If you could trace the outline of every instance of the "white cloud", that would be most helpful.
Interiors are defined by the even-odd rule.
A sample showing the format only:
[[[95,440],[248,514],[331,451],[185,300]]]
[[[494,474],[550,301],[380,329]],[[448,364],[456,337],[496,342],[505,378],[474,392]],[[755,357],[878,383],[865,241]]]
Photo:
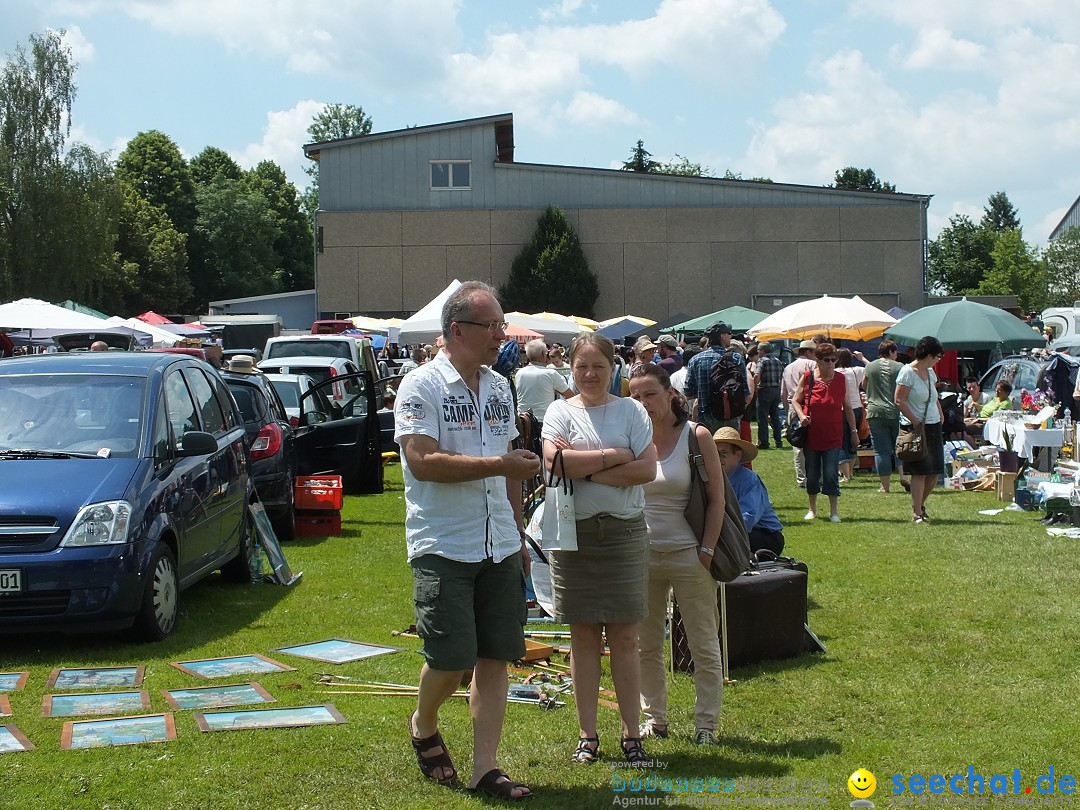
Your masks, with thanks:
[[[91,62],[95,59],[96,54],[94,45],[86,38],[79,26],[73,25],[66,28],[63,38],[64,44],[70,49],[72,57],[76,63],[85,64]]]
[[[904,66],[913,69],[938,69],[955,70],[976,69],[984,66],[985,53],[986,49],[980,44],[964,39],[957,39],[948,30],[937,28],[920,30],[915,48],[903,60]]]
[[[261,141],[249,144],[238,151],[231,152],[234,159],[244,168],[251,168],[264,160],[271,160],[281,167],[291,182],[303,189],[309,182],[303,168],[310,163],[299,146],[310,141],[307,129],[313,119],[325,106],[324,101],[302,100],[289,110],[267,112],[267,122]]]
[[[547,22],[558,19],[566,19],[574,16],[577,12],[584,4],[584,0],[561,0],[557,4],[540,10],[539,15],[541,20]]]
[[[783,19],[766,0],[661,0],[653,16],[610,24],[543,26],[529,31],[489,34],[483,53],[457,52],[447,59],[446,94],[463,109],[474,109],[481,100],[486,107],[511,109],[530,124],[544,129],[558,125],[551,117],[580,109],[579,94],[590,92],[589,69],[595,65],[618,68],[634,79],[661,68],[675,68],[683,72],[680,81],[717,83],[723,81],[735,83],[773,45],[786,26]]]
[[[282,58],[290,70],[307,73],[336,71],[381,83],[384,87],[421,86],[434,80],[443,54],[455,45],[459,34],[455,17],[460,0],[309,0],[302,3],[288,0],[60,0],[55,3],[58,11],[74,15],[90,15],[104,11],[117,11],[172,34],[209,36],[233,50]],[[405,60],[411,67],[406,72],[394,68]]]
[[[590,92],[582,91],[575,94],[568,104],[561,110],[562,116],[570,123],[575,125],[595,127],[634,125],[642,123],[640,117],[618,101]]]

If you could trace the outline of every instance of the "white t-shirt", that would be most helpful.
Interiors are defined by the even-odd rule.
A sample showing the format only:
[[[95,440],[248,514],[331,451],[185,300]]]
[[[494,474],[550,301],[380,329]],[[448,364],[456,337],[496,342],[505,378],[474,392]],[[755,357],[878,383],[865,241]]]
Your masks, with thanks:
[[[647,450],[652,441],[652,424],[644,408],[635,400],[628,398],[618,398],[604,405],[590,408],[570,404],[567,400],[556,401],[549,407],[541,435],[543,439],[553,440],[561,436],[569,442],[574,450],[598,450],[602,448],[630,448],[637,457]],[[625,487],[611,486],[580,478],[574,480],[574,496],[576,516],[580,521],[603,513],[622,519],[628,519],[642,513],[644,506],[644,491],[640,485]]]
[[[685,395],[685,384],[687,373],[687,366],[684,365],[670,375],[670,385],[674,388]]]
[[[922,420],[925,413],[924,423],[929,424],[939,423],[941,416],[937,404],[937,393],[936,389],[937,377],[932,368],[928,372],[928,382],[921,379],[910,364],[903,366],[898,375],[896,381],[898,387],[902,385],[908,387],[907,408]],[[900,420],[902,424],[910,424],[909,420],[901,413]],[[929,400],[929,408],[926,407]],[[933,398],[929,399],[932,394]]]
[[[395,405],[395,442],[405,436],[422,435],[434,438],[442,450],[462,455],[488,457],[504,455],[510,442],[518,436],[511,389],[505,378],[485,366],[480,370],[479,399],[473,394],[445,354],[441,352],[431,361],[421,366],[402,380]],[[428,553],[463,562],[500,561],[521,550],[521,539],[503,477],[448,483],[416,480],[402,453],[406,506],[406,531],[409,561]]]
[[[862,367],[847,367],[849,368],[836,369],[843,373],[846,379],[847,398],[852,410],[863,408],[860,389],[865,376],[865,369]]]
[[[535,418],[543,422],[548,408],[562,392],[569,390],[565,377],[552,367],[531,364],[518,370],[515,376],[515,383],[518,395],[518,410],[523,413],[531,410]]]

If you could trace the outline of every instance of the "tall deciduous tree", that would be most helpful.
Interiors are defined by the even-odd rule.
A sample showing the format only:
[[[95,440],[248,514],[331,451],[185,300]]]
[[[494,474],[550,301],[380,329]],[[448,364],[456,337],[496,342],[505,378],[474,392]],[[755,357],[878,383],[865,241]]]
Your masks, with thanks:
[[[313,119],[307,130],[312,143],[316,143],[343,138],[369,134],[373,125],[373,119],[365,113],[362,107],[350,104],[335,103],[326,105]],[[303,169],[312,180],[302,196],[302,208],[309,222],[313,220],[318,204],[319,175],[317,162],[310,162]]]
[[[977,294],[1016,295],[1020,306],[1024,311],[1040,310],[1047,305],[1047,282],[1045,268],[1034,249],[1023,240],[1021,229],[1015,228],[1000,231],[994,235],[994,243],[991,252],[992,266],[976,289]]]
[[[1080,227],[1074,225],[1048,244],[1042,254],[1046,266],[1049,301],[1049,306],[1071,306],[1080,299]]]
[[[949,226],[941,231],[938,238],[929,243],[928,254],[928,273],[931,286],[944,295],[956,295],[972,292],[978,287],[993,265],[992,253],[994,245],[993,232],[977,225],[967,215],[957,215],[950,218]]]
[[[117,161],[117,175],[128,183],[151,204],[162,209],[179,232],[183,234],[190,234],[194,227],[197,215],[194,183],[188,166],[175,142],[161,131],[153,130],[137,134],[120,154]]]
[[[123,297],[126,314],[133,315],[153,308],[165,311],[178,311],[191,296],[192,290],[187,271],[186,237],[177,231],[163,210],[151,204],[129,184],[121,182],[123,200],[117,244],[118,260],[116,290]]]
[[[243,170],[228,153],[217,147],[207,146],[189,162],[189,169],[194,185],[208,185],[219,179],[239,180],[243,174]]]
[[[833,187],[840,189],[889,192],[896,193],[896,188],[893,184],[879,179],[872,168],[861,169],[853,166],[849,166],[835,172]]]
[[[514,259],[508,280],[500,289],[500,299],[507,310],[550,311],[591,317],[599,294],[599,287],[596,277],[589,268],[578,237],[562,210],[555,206],[550,206],[539,216],[533,236]]]
[[[310,289],[314,286],[314,252],[312,231],[309,221],[301,209],[300,199],[295,185],[289,182],[283,170],[274,161],[262,161],[253,169],[244,173],[243,183],[253,191],[262,195],[269,205],[274,217],[277,230],[274,247],[282,273],[282,280],[285,290],[291,291]]]
[[[53,237],[61,238],[64,232],[52,233],[50,192],[63,182],[62,150],[70,129],[71,108],[76,92],[74,77],[76,67],[62,39],[63,32],[30,35],[30,54],[20,47],[7,58],[0,73],[0,298],[34,293],[44,273],[44,265]]]
[[[266,199],[261,194],[252,191],[242,182],[224,179],[197,189],[198,209],[197,235],[206,248],[203,269],[202,288],[210,299],[217,297],[242,297],[280,292],[282,288],[280,262],[274,250],[274,242],[278,232],[274,213]]]
[[[1015,208],[1004,191],[1000,191],[991,195],[988,199],[981,222],[982,225],[996,232],[1019,229],[1021,226],[1018,214]]]

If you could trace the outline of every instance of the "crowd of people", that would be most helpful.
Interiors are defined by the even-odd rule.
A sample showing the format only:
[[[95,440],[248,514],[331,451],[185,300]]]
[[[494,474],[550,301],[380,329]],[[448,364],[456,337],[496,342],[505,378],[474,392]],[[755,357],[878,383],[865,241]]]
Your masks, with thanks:
[[[443,308],[442,335],[431,357],[422,346],[399,384],[394,411],[406,490],[408,559],[413,570],[417,633],[424,641],[418,703],[408,722],[411,741],[422,775],[441,783],[456,781],[458,770],[439,731],[438,710],[465,678],[472,677],[473,765],[468,788],[505,799],[526,799],[532,791],[498,768],[497,753],[506,703],[507,663],[524,655],[525,592],[520,583],[531,571],[522,506],[522,482],[534,481],[560,458],[558,473],[572,480],[577,549],[549,551],[554,619],[571,627],[571,669],[579,732],[567,755],[576,763],[594,763],[602,754],[597,718],[602,656],[607,645],[621,724],[620,754],[632,765],[648,764],[647,739],[670,736],[664,646],[669,597],[675,595],[694,663],[695,705],[693,743],[715,744],[724,689],[716,582],[710,570],[725,511],[725,477],[730,483],[754,550],[784,551],[784,531],[764,482],[751,466],[760,453],[785,447],[780,408],[806,427],[806,446],[794,448],[796,481],[810,500],[806,520],[816,519],[820,493],[829,497],[829,520],[839,523],[840,484],[849,479],[864,433],[872,437],[881,492],[889,492],[894,472],[911,495],[913,523],[929,521],[926,505],[942,467],[942,421],[934,369],[945,350],[933,336],[919,341],[910,364],[898,361],[896,344],[883,340],[873,363],[820,337],[801,342],[796,360],[784,365],[778,347],[764,341],[745,347],[725,322],[709,327],[698,345],[685,346],[668,334],[620,348],[600,334],[585,332],[566,347],[531,340],[520,355],[506,342],[504,314],[492,287],[468,281],[452,294]],[[902,425],[923,427],[930,450],[925,461],[901,468],[893,451]],[[695,485],[693,464],[704,465],[707,494],[703,529],[692,528],[685,514]],[[522,446],[517,425],[527,415],[535,431],[535,442]],[[978,418],[995,401],[974,395],[969,418]]]

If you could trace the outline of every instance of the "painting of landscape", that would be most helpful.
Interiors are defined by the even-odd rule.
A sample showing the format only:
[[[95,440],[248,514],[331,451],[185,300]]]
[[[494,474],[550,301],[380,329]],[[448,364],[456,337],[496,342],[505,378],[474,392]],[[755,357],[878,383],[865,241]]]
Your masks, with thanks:
[[[172,713],[163,714],[81,721],[70,721],[64,724],[60,748],[72,749],[165,742],[177,738]]]
[[[276,700],[257,682],[242,684],[201,687],[186,689],[163,690],[162,694],[171,707],[178,710],[189,709],[208,709],[271,702]]]

